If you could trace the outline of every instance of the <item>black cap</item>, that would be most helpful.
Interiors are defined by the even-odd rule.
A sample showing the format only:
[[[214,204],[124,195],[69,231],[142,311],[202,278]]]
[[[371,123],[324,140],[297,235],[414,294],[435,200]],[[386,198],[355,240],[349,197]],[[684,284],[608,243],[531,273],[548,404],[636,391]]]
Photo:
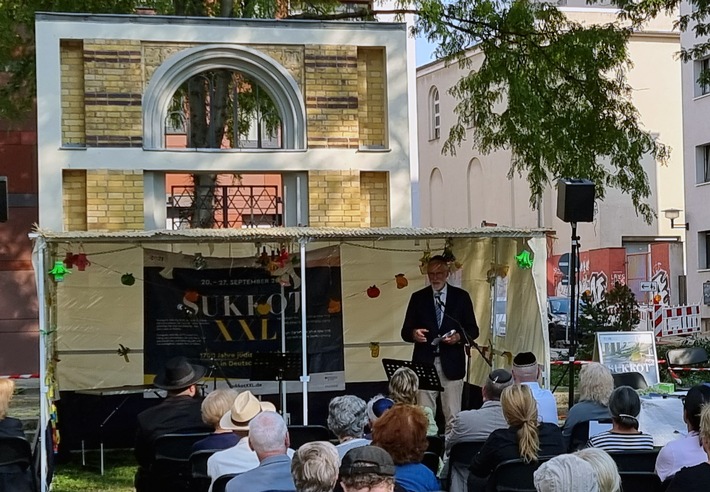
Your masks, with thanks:
[[[531,352],[524,352],[516,355],[513,360],[513,365],[517,367],[525,367],[534,365],[538,364],[535,355]]]
[[[371,473],[376,475],[391,476],[395,476],[395,465],[389,453],[380,447],[369,445],[355,448],[348,451],[342,459],[339,471],[341,476],[351,476]]]
[[[504,384],[508,382],[512,379],[512,374],[508,371],[504,369],[496,369],[490,373],[488,377],[491,382],[499,384]]]

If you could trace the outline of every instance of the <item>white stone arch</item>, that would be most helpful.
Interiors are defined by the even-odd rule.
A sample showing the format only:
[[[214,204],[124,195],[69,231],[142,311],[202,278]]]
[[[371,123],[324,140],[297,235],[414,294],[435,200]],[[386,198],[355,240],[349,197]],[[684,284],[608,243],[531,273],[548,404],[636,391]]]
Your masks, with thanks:
[[[171,98],[185,80],[197,74],[214,69],[230,69],[244,73],[260,83],[268,93],[279,111],[283,124],[283,143],[285,149],[306,149],[306,127],[305,106],[302,94],[295,80],[280,64],[270,57],[253,49],[244,46],[211,44],[202,45],[181,51],[169,57],[154,73],[143,96],[143,148],[149,150],[164,148],[164,119],[167,113]]]
[[[439,168],[435,167],[432,171],[430,176],[429,185],[430,209],[430,226],[435,227],[444,227],[446,222],[445,211],[445,202],[443,176]]]
[[[481,222],[486,219],[486,187],[484,171],[482,164],[478,158],[473,158],[469,163],[467,171],[468,216],[468,223],[469,227],[477,227],[481,226]]]

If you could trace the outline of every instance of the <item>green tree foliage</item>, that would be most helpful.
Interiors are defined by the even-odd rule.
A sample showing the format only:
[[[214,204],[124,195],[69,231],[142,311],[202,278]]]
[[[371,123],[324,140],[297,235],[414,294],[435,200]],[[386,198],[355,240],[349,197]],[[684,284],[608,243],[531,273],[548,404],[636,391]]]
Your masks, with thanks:
[[[634,294],[629,287],[617,282],[612,289],[605,293],[603,297],[595,304],[590,294],[586,292],[581,295],[581,311],[578,317],[578,329],[579,337],[578,358],[582,360],[591,360],[593,353],[597,332],[608,331],[631,331],[640,321],[640,310]]]
[[[416,0],[414,8],[421,16],[416,30],[440,45],[436,54],[458,62],[465,74],[449,91],[458,101],[455,111],[459,120],[450,130],[444,151],[453,154],[466,138],[467,128],[474,127],[472,144],[484,153],[509,148],[513,157],[509,177],[517,173],[526,177],[531,191],[530,202],[535,207],[545,188],[560,177],[586,178],[595,182],[598,196],[603,199],[606,187],[619,189],[630,196],[638,214],[649,223],[656,214],[647,201],[651,192],[647,176],[642,166],[642,160],[647,154],[662,162],[667,158],[668,149],[641,127],[637,111],[631,101],[631,88],[624,77],[629,66],[627,43],[632,30],[616,24],[583,26],[570,20],[552,4],[528,0],[505,2],[487,0],[467,1]],[[480,66],[475,66],[465,51],[472,49],[483,54]]]

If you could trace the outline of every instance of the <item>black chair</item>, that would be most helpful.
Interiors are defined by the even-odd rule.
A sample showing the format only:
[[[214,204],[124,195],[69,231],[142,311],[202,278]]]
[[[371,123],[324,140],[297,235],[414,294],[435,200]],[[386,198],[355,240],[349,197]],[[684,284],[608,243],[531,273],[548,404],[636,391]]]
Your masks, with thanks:
[[[707,352],[703,347],[683,347],[669,350],[666,355],[666,359],[670,375],[678,385],[682,385],[682,379],[676,373],[676,371],[684,371],[689,370],[690,366],[694,366],[707,363],[709,359]]]
[[[192,475],[192,485],[195,492],[206,492],[209,488],[211,480],[207,472],[207,462],[210,456],[220,450],[211,449],[209,450],[201,450],[193,452],[190,456],[189,459]]]
[[[628,372],[626,373],[613,373],[612,375],[614,382],[614,387],[616,388],[620,386],[629,386],[636,390],[640,390],[647,389],[648,385],[644,377],[641,373],[637,372]]]
[[[174,491],[192,491],[192,468],[190,462],[190,457],[192,453],[192,444],[208,436],[210,433],[193,433],[160,435],[153,443],[154,459],[150,469],[151,480],[155,483],[165,484],[165,488]]]
[[[486,490],[490,492],[536,492],[533,475],[540,465],[552,457],[550,456],[540,456],[537,461],[527,463],[521,459],[508,460],[501,463],[495,468],[488,480]]]
[[[622,490],[625,492],[660,492],[662,489],[662,483],[655,473],[655,464],[659,450],[655,449],[647,451],[635,451],[617,452],[609,453],[616,463],[618,468],[622,483]]]
[[[214,482],[212,486],[212,492],[225,492],[226,486],[229,481],[238,474],[226,474],[228,475],[223,475],[217,478]]]
[[[590,421],[585,421],[577,423],[573,428],[570,437],[570,443],[568,452],[574,452],[586,447],[589,437],[589,433]],[[611,418],[606,419],[601,419],[594,421],[600,424],[612,424]]]
[[[0,490],[4,491],[23,492],[33,492],[37,489],[36,486],[33,462],[33,458],[30,443],[24,438],[19,436],[15,437],[0,437]]]
[[[437,436],[427,436],[428,445],[427,450],[428,452],[432,452],[436,454],[440,457],[442,457],[444,453],[444,441],[441,437]]]
[[[469,468],[475,455],[480,451],[485,441],[477,441],[473,442],[463,442],[455,444],[451,449],[449,455],[449,471],[446,482],[447,490],[452,490],[452,485],[458,490],[462,490],[466,488],[467,481],[469,473]]]
[[[422,459],[421,463],[428,467],[435,475],[438,475],[439,463],[440,458],[438,454],[426,450]]]
[[[321,425],[289,425],[288,429],[290,440],[290,445],[292,449],[297,450],[300,446],[309,442],[320,441],[330,441],[330,431],[325,427]]]

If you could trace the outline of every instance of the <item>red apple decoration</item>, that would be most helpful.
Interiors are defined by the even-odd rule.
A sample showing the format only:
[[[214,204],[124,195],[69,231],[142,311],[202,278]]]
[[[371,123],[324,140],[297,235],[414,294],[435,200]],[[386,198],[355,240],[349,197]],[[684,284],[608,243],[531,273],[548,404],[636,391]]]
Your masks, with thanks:
[[[380,290],[375,284],[367,289],[367,293],[368,297],[372,298],[376,298],[380,296]]]

